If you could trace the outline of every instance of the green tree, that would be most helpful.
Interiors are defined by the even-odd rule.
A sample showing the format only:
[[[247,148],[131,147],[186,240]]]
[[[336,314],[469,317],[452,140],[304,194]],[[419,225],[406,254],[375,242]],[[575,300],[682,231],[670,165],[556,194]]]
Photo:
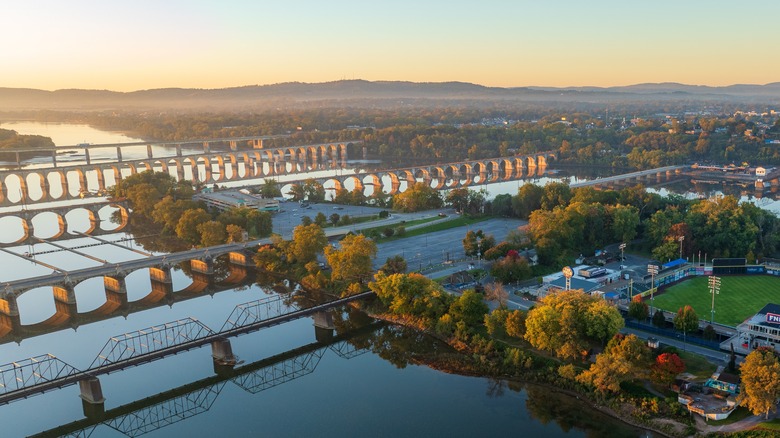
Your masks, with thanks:
[[[678,310],[673,322],[676,329],[688,333],[698,330],[699,326],[699,319],[694,309],[690,305],[686,305]]]
[[[517,196],[513,197],[512,202],[512,206],[514,214],[519,217],[524,219],[528,219],[532,212],[541,208],[541,202],[544,191],[542,187],[532,183],[526,183],[518,189]]]
[[[405,273],[407,269],[407,263],[405,259],[400,255],[397,255],[387,258],[385,264],[378,269],[388,275],[399,273]]]
[[[740,367],[741,383],[737,401],[742,405],[747,407],[755,415],[763,413],[767,419],[770,412],[776,412],[778,400],[780,396],[780,365],[776,354],[773,349],[766,347],[760,347],[748,354]]]
[[[645,321],[648,317],[649,313],[649,309],[647,304],[641,298],[641,296],[637,295],[631,301],[628,308],[628,315],[638,321]]]
[[[471,289],[468,289],[451,304],[448,312],[455,322],[462,321],[469,327],[474,328],[480,325],[484,321],[484,317],[488,311],[488,307],[483,301],[483,296]]]
[[[323,212],[319,212],[315,215],[314,222],[314,223],[321,227],[325,226],[327,222],[327,218]]]
[[[596,300],[587,307],[584,317],[585,328],[585,333],[591,338],[599,340],[603,343],[617,334],[624,326],[624,319],[616,309],[605,300]]]
[[[455,299],[442,289],[440,285],[424,276],[415,273],[386,275],[381,271],[375,275],[375,280],[369,283],[369,288],[374,291],[381,302],[394,314],[415,316],[423,319],[432,328],[438,320],[447,313],[450,303]]]
[[[543,193],[541,199],[541,208],[547,210],[551,210],[556,207],[561,207],[565,208],[569,203],[572,197],[571,189],[567,183],[559,182],[553,182],[543,186]]]
[[[198,225],[210,221],[212,217],[204,210],[199,208],[185,211],[182,215],[176,227],[176,235],[181,239],[193,245],[195,245],[201,242],[201,235],[197,228]]]
[[[260,195],[264,198],[269,199],[282,196],[281,189],[278,182],[274,179],[266,178],[263,184],[260,189]]]
[[[329,216],[329,219],[332,225],[335,226],[338,224],[341,218],[341,217],[338,213],[334,213]]]
[[[657,308],[652,318],[652,324],[657,327],[661,327],[665,326],[666,322],[666,320],[663,311]]]
[[[612,230],[615,241],[626,242],[630,242],[635,238],[640,221],[638,210],[632,206],[628,206],[616,205],[610,209],[612,224]]]

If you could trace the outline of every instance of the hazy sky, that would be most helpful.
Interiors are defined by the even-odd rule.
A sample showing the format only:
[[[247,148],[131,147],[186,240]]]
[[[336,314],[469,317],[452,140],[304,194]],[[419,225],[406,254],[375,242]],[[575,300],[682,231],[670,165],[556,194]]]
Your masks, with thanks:
[[[766,83],[780,81],[779,36],[780,0],[753,0],[748,2],[712,0],[440,0],[285,0],[3,0],[0,10],[0,87],[108,89],[122,91],[168,87],[215,88],[296,81],[323,82],[342,79],[399,80],[422,82],[462,81],[494,86],[624,85],[647,82],[676,82],[707,85],[726,85],[736,83]]]

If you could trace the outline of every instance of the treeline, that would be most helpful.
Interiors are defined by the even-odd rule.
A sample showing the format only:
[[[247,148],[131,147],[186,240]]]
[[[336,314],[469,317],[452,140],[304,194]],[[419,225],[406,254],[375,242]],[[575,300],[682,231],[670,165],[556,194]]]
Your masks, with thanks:
[[[529,219],[528,234],[542,263],[551,266],[564,266],[579,254],[588,254],[611,243],[622,242],[629,243],[635,239],[642,239],[655,258],[663,262],[680,257],[680,240],[682,240],[682,257],[691,257],[701,251],[712,257],[746,257],[752,261],[758,258],[772,256],[778,251],[780,220],[776,215],[747,202],[741,203],[731,195],[703,200],[687,200],[679,196],[664,197],[645,191],[643,187],[636,186],[618,191],[610,190],[599,191],[588,187],[571,189],[564,183],[552,183],[542,187],[528,183],[520,187],[516,196],[511,197],[512,215]]]
[[[158,113],[118,113],[60,114],[61,118],[88,124],[104,129],[117,130],[151,140],[175,141],[222,137],[286,134],[291,136],[267,141],[269,147],[355,140],[363,141],[370,155],[392,164],[431,163],[522,154],[551,150],[559,151],[561,160],[572,163],[642,169],[698,161],[774,164],[780,163],[780,147],[764,143],[764,138],[780,138],[780,127],[775,116],[689,116],[668,119],[655,116],[634,119],[616,118],[604,120],[603,107],[596,111],[544,109],[517,109],[502,107],[472,108],[456,107],[416,107],[400,109],[328,108],[250,113],[210,113],[194,114]],[[651,109],[663,109],[646,105],[640,114],[652,114]],[[753,132],[757,134],[766,126],[771,126],[764,135],[744,135]]]
[[[165,236],[174,236],[187,245],[204,247],[233,242],[240,242],[250,238],[256,238],[270,236],[272,228],[272,221],[270,213],[246,207],[232,208],[221,212],[208,209],[204,203],[191,200],[194,192],[189,182],[185,181],[176,182],[170,175],[160,172],[147,171],[126,177],[109,189],[111,197],[126,198],[132,206],[131,224],[137,224],[133,228],[148,234],[151,230],[150,224]],[[152,245],[160,245],[160,240]]]
[[[19,135],[16,131],[0,128],[0,149],[18,149],[51,148],[55,146],[51,138],[38,135]]]

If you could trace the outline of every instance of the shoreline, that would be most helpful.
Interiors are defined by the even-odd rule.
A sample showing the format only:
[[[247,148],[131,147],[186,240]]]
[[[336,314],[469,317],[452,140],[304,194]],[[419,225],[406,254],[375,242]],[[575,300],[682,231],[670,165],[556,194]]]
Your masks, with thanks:
[[[599,405],[585,395],[575,391],[562,388],[547,383],[519,378],[515,376],[499,375],[493,377],[551,390],[555,393],[574,398],[579,401],[584,403],[589,407],[611,418],[631,427],[651,432],[659,436],[673,438],[677,436],[644,424],[640,424],[620,415],[610,407]],[[376,314],[358,306],[357,308],[372,318],[416,330],[447,344],[461,354],[469,353],[468,345],[454,342],[415,324],[410,321],[398,318],[385,314]],[[472,373],[461,370],[439,368],[426,364],[425,365],[438,371],[472,377],[492,377],[481,373]],[[662,418],[657,420],[664,420],[672,424],[687,427],[687,426],[672,419]]]

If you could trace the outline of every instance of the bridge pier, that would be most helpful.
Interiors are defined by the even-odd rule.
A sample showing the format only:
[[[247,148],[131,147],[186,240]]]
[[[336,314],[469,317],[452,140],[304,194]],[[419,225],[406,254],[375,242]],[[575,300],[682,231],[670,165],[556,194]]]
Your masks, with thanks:
[[[79,381],[80,397],[82,401],[83,412],[85,416],[90,419],[101,419],[105,412],[105,399],[103,396],[100,380],[96,377],[88,377]]]
[[[104,285],[106,297],[108,302],[112,302],[116,304],[120,307],[126,307],[128,303],[125,276],[104,276]]]
[[[172,284],[172,281],[170,267],[166,266],[159,267],[150,267],[149,269],[150,279],[154,282],[166,284]]]
[[[256,139],[252,140],[253,144],[253,149],[263,149],[263,139]]]
[[[208,141],[204,141],[203,144],[203,153],[207,154],[210,153],[210,144]]]
[[[314,321],[315,333],[315,339],[319,342],[326,342],[333,338],[335,329],[334,320],[332,311],[321,311],[313,314],[312,317]]]
[[[237,141],[234,140],[230,140],[229,143],[230,150],[235,152],[236,151],[238,150]]]
[[[208,257],[203,260],[195,259],[190,260],[190,263],[192,271],[195,272],[207,275],[214,275],[214,266],[213,259]]]
[[[225,338],[221,338],[211,342],[212,355],[215,373],[219,374],[225,371],[232,369],[236,363],[236,358],[233,353],[231,344],[229,339]]]

